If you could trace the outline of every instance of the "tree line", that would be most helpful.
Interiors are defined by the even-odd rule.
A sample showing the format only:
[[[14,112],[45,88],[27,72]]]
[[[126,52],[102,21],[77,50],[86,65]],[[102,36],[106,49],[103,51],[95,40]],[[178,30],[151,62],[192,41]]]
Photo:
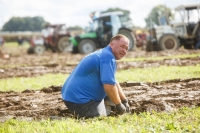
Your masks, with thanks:
[[[44,17],[37,16],[35,17],[13,17],[7,22],[3,25],[2,30],[3,31],[41,31],[41,30],[44,26],[44,25],[48,23],[49,22],[47,22],[42,18]]]
[[[46,24],[50,24],[50,23],[44,20],[43,17],[39,16],[34,16],[36,17],[13,17],[7,22],[3,25],[2,30],[3,31],[36,31],[40,31],[44,28]],[[164,5],[159,5],[154,7],[144,20],[146,23],[146,27],[150,27],[153,24],[159,25],[158,16],[169,14],[171,14],[171,16],[173,16],[170,8],[169,8]],[[121,11],[128,15],[130,14],[130,11],[118,8],[110,8],[103,12],[114,11]],[[79,26],[74,26],[70,27],[67,27],[71,30],[81,30],[83,29]],[[134,23],[134,17],[133,19],[133,25]],[[137,19],[136,17],[135,19]]]

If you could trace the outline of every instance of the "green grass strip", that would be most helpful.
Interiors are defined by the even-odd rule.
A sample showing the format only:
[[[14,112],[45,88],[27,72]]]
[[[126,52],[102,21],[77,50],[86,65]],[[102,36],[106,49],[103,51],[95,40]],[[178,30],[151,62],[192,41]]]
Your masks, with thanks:
[[[63,84],[65,80],[68,76],[67,74],[46,74],[42,76],[32,77],[18,77],[14,78],[2,79],[0,81],[0,91],[9,91],[11,90],[20,92],[21,91],[28,89],[35,90],[40,89],[44,87],[48,87],[52,85],[61,85]]]
[[[164,56],[149,57],[139,57],[135,58],[125,57],[122,59],[118,61],[120,62],[127,61],[128,62],[139,61],[143,61],[148,60],[146,61],[151,60],[157,60],[172,59],[178,59],[178,58],[182,59],[187,58],[191,58],[200,57],[200,53],[195,53],[197,54],[184,54],[178,55]]]
[[[154,82],[166,80],[173,79],[179,79],[198,78],[200,77],[200,64],[199,64],[195,66],[164,66],[153,68],[155,67],[143,68],[135,68],[124,70],[118,71],[117,74],[117,79],[119,79],[119,82],[129,81],[142,82]]]
[[[121,116],[115,117],[99,117],[91,119],[85,120],[78,120],[69,118],[66,120],[57,121],[57,120],[53,121],[45,120],[40,121],[36,121],[14,120],[12,119],[4,123],[0,123],[0,133],[17,133],[15,132],[23,133],[57,133],[91,133],[89,132],[96,133],[152,133],[150,132],[157,133],[161,133],[170,132],[175,133],[192,132],[196,133],[200,132],[200,107],[198,108],[182,108],[174,112],[169,113],[165,112],[158,113],[154,112],[151,114],[147,112],[142,113],[138,114],[126,114]]]
[[[134,68],[126,70],[123,70],[117,71],[116,78],[120,83],[127,81],[140,82],[154,82],[172,79],[182,79],[195,78],[199,78],[200,76],[200,65],[195,65],[197,66],[181,66],[183,67],[177,66],[164,66],[153,68]],[[63,85],[64,82],[69,75],[67,74],[46,74],[42,76],[32,77],[26,78],[28,77],[18,77],[14,78],[2,79],[0,81],[0,91],[7,91],[11,90],[18,91],[22,91],[26,89],[40,89],[44,87],[48,87],[52,85]]]
[[[18,49],[19,45],[17,42],[7,42],[3,45],[7,48]],[[24,42],[21,46],[23,48],[27,48],[31,45],[27,42]]]

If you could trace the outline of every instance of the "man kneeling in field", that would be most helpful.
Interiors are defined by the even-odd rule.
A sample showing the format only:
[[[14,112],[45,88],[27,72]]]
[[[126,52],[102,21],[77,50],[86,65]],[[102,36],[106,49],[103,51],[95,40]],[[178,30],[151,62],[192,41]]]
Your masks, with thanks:
[[[129,106],[128,101],[115,77],[116,69],[116,60],[119,60],[125,56],[128,50],[129,43],[129,39],[123,35],[119,34],[113,37],[112,37],[108,46],[100,50],[94,52],[90,54],[83,58],[70,75],[65,82],[61,91],[64,102],[68,109],[78,118],[91,118],[99,116],[105,116],[109,115],[109,111],[106,112],[106,107],[113,105],[109,103],[110,99],[116,107],[118,114],[123,114],[130,111],[130,107]]]

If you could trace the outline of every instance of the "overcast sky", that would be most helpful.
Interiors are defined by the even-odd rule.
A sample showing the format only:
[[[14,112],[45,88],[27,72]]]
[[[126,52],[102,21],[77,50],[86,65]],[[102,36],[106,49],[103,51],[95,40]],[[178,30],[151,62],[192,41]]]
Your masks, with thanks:
[[[98,10],[101,11],[106,10],[109,8],[116,8],[116,7],[127,10],[131,11],[131,17],[135,26],[143,27],[146,25],[144,20],[150,12],[152,8],[158,5],[163,4],[172,9],[180,5],[185,4],[193,4],[200,3],[200,0],[0,0],[0,28],[2,28],[3,24],[7,22],[13,16],[17,17],[21,17],[30,16],[30,17],[39,16],[43,17],[45,20],[53,24],[61,23],[65,23],[68,27],[78,25],[84,28],[90,20],[89,14],[94,11]]]

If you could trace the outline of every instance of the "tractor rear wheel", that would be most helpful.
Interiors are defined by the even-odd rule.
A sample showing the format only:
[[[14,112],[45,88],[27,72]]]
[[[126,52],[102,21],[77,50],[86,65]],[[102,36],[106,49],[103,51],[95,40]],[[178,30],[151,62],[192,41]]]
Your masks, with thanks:
[[[159,50],[173,50],[171,51],[176,50],[180,47],[180,43],[178,39],[175,35],[171,34],[165,34],[160,38],[159,43]]]
[[[59,52],[71,52],[72,50],[72,46],[70,42],[69,37],[63,37],[59,39],[57,47]]]
[[[126,30],[121,30],[120,29],[119,34],[125,35],[130,41],[129,46],[129,51],[130,51],[134,50],[136,46],[135,46],[134,42],[134,38],[132,37],[134,37],[131,33],[130,31]]]
[[[37,54],[43,54],[45,51],[45,47],[42,45],[35,45],[34,48],[34,53]]]
[[[94,52],[97,48],[97,47],[94,41],[93,41],[89,39],[84,39],[86,40],[82,40],[79,45],[78,48],[78,49],[81,54],[88,54]]]

